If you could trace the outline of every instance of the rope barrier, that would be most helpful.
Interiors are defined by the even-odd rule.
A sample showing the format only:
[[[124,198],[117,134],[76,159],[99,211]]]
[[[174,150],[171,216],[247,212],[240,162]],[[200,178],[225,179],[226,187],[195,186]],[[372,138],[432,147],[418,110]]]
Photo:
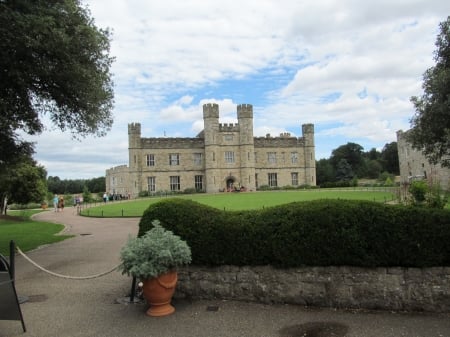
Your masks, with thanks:
[[[29,262],[42,271],[54,276],[66,279],[72,279],[81,280],[92,279],[100,277],[108,274],[116,270],[122,263],[119,264],[113,268],[105,272],[93,275],[85,276],[71,276],[59,274],[48,270],[44,268],[32,260],[21,251],[19,247],[15,246],[19,254],[23,257]]]

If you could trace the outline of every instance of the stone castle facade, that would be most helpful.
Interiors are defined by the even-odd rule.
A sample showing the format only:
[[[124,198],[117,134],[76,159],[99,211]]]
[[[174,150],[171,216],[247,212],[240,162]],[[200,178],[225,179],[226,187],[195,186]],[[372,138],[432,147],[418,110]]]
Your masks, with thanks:
[[[443,167],[439,164],[434,165],[429,162],[423,154],[422,152],[412,147],[412,145],[406,140],[408,131],[404,132],[400,129],[397,133],[397,141],[400,170],[401,184],[405,186],[409,185],[413,180],[425,180],[431,184],[439,184],[443,190],[450,190],[450,169]]]
[[[141,138],[141,124],[133,123],[128,125],[129,147],[129,167],[123,165],[106,170],[106,185],[108,193],[136,196],[143,191],[147,191],[151,194],[164,191],[182,191],[189,189],[211,193],[223,191],[244,190],[253,191],[264,184],[272,187],[316,185],[314,131],[314,124],[302,124],[302,137],[294,137],[285,132],[278,137],[253,137],[253,107],[249,104],[237,105],[238,124],[219,124],[219,106],[215,104],[204,104],[203,108],[204,130],[193,138]]]

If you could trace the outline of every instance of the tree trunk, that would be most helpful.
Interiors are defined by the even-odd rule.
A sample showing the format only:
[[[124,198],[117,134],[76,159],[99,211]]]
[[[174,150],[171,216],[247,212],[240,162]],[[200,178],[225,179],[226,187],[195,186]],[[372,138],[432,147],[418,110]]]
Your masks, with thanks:
[[[7,200],[8,200],[6,195],[4,195],[1,200],[1,205],[0,203],[1,208],[1,212],[0,214],[2,215],[6,215],[7,213]]]

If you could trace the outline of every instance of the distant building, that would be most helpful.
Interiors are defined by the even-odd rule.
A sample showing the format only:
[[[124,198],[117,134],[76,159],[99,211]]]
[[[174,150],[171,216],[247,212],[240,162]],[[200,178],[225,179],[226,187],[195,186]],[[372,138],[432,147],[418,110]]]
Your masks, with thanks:
[[[203,108],[204,130],[193,138],[141,138],[141,124],[133,123],[128,125],[129,145],[129,167],[119,166],[106,170],[106,185],[108,193],[122,193],[134,196],[145,190],[151,193],[163,191],[183,191],[188,188],[213,194],[220,191],[253,190],[263,185],[274,187],[309,185],[316,186],[314,131],[314,124],[302,124],[302,137],[293,137],[288,133],[284,133],[277,137],[253,137],[253,108],[250,104],[237,105],[238,124],[219,124],[219,106],[215,104],[204,104]]]
[[[450,190],[450,169],[443,167],[439,164],[434,165],[429,162],[422,152],[413,148],[406,138],[408,131],[404,132],[400,129],[397,133],[397,141],[400,170],[401,184],[406,186],[415,180],[425,180],[431,184],[439,183],[442,189],[446,190]]]

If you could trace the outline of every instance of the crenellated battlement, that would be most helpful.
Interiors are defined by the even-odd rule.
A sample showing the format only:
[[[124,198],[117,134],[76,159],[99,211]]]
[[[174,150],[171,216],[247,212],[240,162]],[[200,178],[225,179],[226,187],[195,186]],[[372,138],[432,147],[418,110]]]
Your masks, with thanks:
[[[154,138],[141,138],[142,142],[142,148],[145,149],[149,148],[152,149],[187,149],[200,148],[204,148],[204,140],[200,138],[190,138],[184,137],[168,138],[156,137]]]
[[[206,118],[219,118],[219,105],[215,103],[208,103],[203,105],[203,117]]]
[[[128,124],[128,134],[141,134],[141,124],[139,123],[132,123]]]
[[[314,134],[314,124],[303,124],[302,126],[302,130],[303,134],[311,133]]]
[[[254,137],[254,144],[255,148],[269,148],[292,147],[305,147],[305,141],[304,137],[291,137],[293,136],[288,137],[284,136],[276,137],[271,137],[269,134],[264,137]]]
[[[253,118],[253,106],[250,104],[241,104],[237,105],[237,113],[238,119],[243,118]]]
[[[239,132],[239,124],[237,123],[220,123],[219,126],[219,132]]]

